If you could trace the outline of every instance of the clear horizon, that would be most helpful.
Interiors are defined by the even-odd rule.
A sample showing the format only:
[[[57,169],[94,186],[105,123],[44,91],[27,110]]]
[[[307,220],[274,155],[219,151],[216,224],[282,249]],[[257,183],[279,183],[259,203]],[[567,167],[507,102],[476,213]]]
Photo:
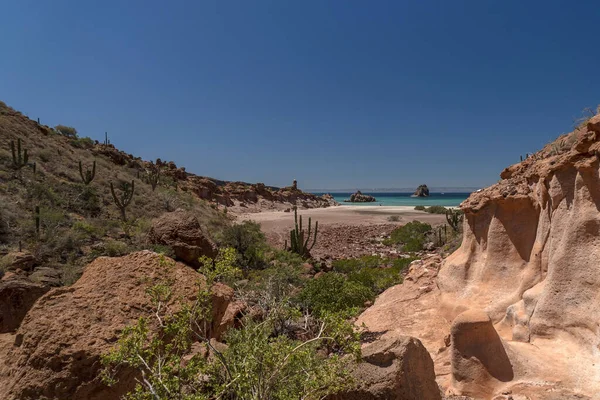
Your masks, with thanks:
[[[501,170],[571,129],[584,108],[600,104],[600,80],[595,79],[600,57],[585,39],[597,36],[597,6],[589,0],[572,4],[564,1],[448,2],[443,1],[411,2],[385,1],[368,4],[356,1],[310,1],[299,3],[268,1],[244,2],[141,1],[89,3],[61,0],[53,2],[8,2],[0,17],[4,59],[0,66],[0,100],[47,125],[73,125],[81,135],[102,141],[105,130],[116,147],[146,159],[172,160],[190,172],[216,179],[285,186],[297,178],[300,188],[415,188],[424,181],[431,187],[485,187],[497,181]]]

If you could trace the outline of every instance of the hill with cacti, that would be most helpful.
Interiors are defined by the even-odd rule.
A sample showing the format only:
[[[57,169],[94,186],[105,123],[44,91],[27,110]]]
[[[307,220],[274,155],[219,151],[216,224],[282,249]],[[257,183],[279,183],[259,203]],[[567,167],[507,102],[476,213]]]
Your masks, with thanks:
[[[51,128],[29,118],[0,101],[0,255],[22,250],[33,256],[37,262],[58,271],[62,284],[69,284],[77,278],[83,265],[101,255],[123,255],[135,250],[146,249],[157,250],[155,245],[147,244],[146,234],[150,227],[150,221],[166,212],[181,208],[194,212],[208,236],[218,234],[231,218],[231,212],[236,210],[259,211],[264,208],[276,209],[324,207],[335,203],[329,199],[302,192],[294,186],[280,189],[264,185],[222,181],[189,173],[174,163],[160,160],[150,162],[118,150],[107,138],[102,142],[79,136],[74,128],[62,125]],[[0,273],[6,267],[0,264]]]

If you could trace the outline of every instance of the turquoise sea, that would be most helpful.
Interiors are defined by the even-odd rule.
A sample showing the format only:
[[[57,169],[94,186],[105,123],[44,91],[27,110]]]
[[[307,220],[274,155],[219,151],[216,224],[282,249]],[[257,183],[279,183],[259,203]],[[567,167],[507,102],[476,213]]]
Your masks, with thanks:
[[[436,205],[445,206],[457,206],[468,197],[471,193],[430,193],[430,196],[425,198],[411,197],[412,193],[376,192],[370,192],[362,191],[362,193],[374,196],[377,201],[368,203],[344,203],[343,201],[350,198],[351,192],[346,192],[330,193],[336,201],[343,205],[361,205],[403,206],[415,206],[419,205],[428,206]],[[324,192],[314,193],[321,196]]]

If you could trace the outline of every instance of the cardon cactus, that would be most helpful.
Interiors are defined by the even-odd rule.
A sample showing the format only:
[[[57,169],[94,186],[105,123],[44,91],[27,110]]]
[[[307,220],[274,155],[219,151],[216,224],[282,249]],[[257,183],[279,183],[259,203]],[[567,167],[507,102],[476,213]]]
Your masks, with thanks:
[[[452,228],[455,232],[458,232],[463,219],[463,215],[462,211],[450,209],[446,211],[446,218],[448,223]]]
[[[86,168],[86,169],[85,173],[84,173],[81,160],[80,162],[79,160],[79,170],[81,178],[84,184],[87,185],[94,179],[96,170],[96,162],[94,161],[93,160],[92,169]]]
[[[298,217],[297,210],[298,209],[294,208],[294,215],[295,227],[290,232],[290,245],[288,249],[287,240],[284,246],[286,250],[290,251],[299,255],[302,257],[306,258],[310,257],[310,251],[316,243],[318,231],[318,221],[315,222],[314,233],[311,232],[312,228],[312,222],[310,216],[308,220],[308,230],[306,233],[303,228],[303,223],[302,216]],[[310,244],[312,238],[312,243]]]
[[[116,196],[112,181],[110,184],[110,188],[113,199],[115,203],[119,209],[121,213],[121,217],[124,222],[128,221],[127,220],[125,211],[127,206],[129,205],[133,197],[134,189],[134,182],[132,179],[131,184],[123,183],[120,196]]]
[[[28,152],[26,148],[22,150],[20,137],[17,141],[17,145],[15,150],[15,144],[13,140],[10,143],[12,158],[12,164],[15,169],[20,169],[28,163]]]

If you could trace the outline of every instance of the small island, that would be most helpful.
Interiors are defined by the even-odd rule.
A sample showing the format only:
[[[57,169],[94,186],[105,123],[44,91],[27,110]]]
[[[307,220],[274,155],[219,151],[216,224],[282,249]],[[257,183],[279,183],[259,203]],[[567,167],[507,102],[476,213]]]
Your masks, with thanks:
[[[344,202],[353,202],[351,203],[358,202],[375,202],[376,200],[374,196],[362,194],[360,190],[358,190],[358,191],[351,195],[349,200],[344,200]]]
[[[412,197],[429,197],[429,188],[424,184],[420,185],[419,185]]]

